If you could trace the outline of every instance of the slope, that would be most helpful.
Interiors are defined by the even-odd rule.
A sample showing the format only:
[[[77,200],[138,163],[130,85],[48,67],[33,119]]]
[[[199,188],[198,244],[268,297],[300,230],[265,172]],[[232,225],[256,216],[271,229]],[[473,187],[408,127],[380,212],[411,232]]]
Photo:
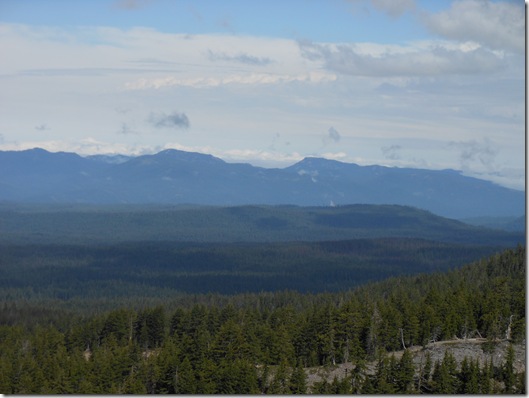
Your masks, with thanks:
[[[72,243],[111,243],[133,241],[214,242],[263,242],[322,241],[365,238],[400,237],[428,239],[436,241],[512,247],[525,241],[525,232],[509,232],[468,225],[458,221],[440,217],[426,211],[404,206],[390,205],[355,205],[335,207],[255,206],[218,207],[198,206],[133,206],[27,205],[11,205],[5,204],[0,206],[0,238],[1,242]]]

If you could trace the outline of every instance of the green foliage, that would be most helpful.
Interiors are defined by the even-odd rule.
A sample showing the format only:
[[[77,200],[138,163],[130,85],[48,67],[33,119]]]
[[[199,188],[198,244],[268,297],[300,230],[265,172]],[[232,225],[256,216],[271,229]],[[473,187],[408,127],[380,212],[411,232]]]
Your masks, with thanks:
[[[88,307],[99,306],[104,303],[112,310],[108,303],[120,303],[122,307],[128,307],[133,296],[143,306],[147,299],[162,302],[165,298],[183,293],[200,294],[210,293],[231,294],[250,292],[293,290],[301,292],[344,291],[369,282],[404,274],[426,273],[450,269],[494,252],[494,248],[482,246],[445,243],[405,238],[386,239],[361,239],[346,241],[291,243],[216,244],[152,242],[122,243],[111,245],[0,245],[0,265],[3,271],[0,275],[0,298],[28,299],[34,301],[46,299],[55,305],[64,305],[80,302]],[[417,338],[412,318],[405,318],[410,323],[406,338],[409,342]],[[110,330],[124,320],[124,314],[114,314],[115,319],[108,320]],[[50,307],[41,309],[41,314],[28,314],[29,318],[50,317]],[[13,315],[8,307],[0,315],[0,321],[9,322]],[[399,303],[402,310],[410,310],[409,303]],[[517,301],[518,307],[524,303]]]
[[[457,377],[457,364],[452,353],[447,350],[441,364],[437,360],[432,377],[433,392],[439,394],[454,394],[458,391],[459,385],[459,381]]]
[[[502,368],[502,378],[505,385],[505,392],[509,394],[513,393],[515,390],[516,377],[514,371],[514,350],[512,346],[513,345],[509,345],[506,356],[505,362]]]
[[[300,360],[292,372],[289,382],[289,390],[291,394],[306,394],[307,390],[307,376],[302,365]]]
[[[466,358],[459,366],[449,351],[441,361],[434,364],[428,356],[420,366],[414,366],[411,351],[407,349],[399,356],[388,356],[386,352],[433,340],[472,337],[479,333],[489,339],[489,350],[495,349],[495,338],[505,339],[509,327],[517,320],[525,319],[525,307],[518,299],[525,287],[518,282],[525,277],[525,249],[519,247],[483,261],[444,273],[395,278],[342,293],[303,294],[292,292],[250,294],[228,297],[213,295],[193,296],[174,304],[119,307],[109,311],[92,309],[92,314],[82,311],[73,318],[70,312],[53,311],[53,322],[44,322],[37,316],[33,323],[16,322],[19,316],[31,313],[28,303],[17,302],[1,306],[9,313],[9,321],[0,326],[0,391],[11,394],[69,394],[160,393],[202,394],[317,393],[323,394],[472,393],[525,393],[524,378],[515,373],[515,352],[511,345],[501,366],[481,365]],[[306,366],[332,366],[345,362],[354,364],[350,373],[308,386]],[[377,364],[373,375],[369,373],[366,363],[374,359]],[[450,325],[442,325],[445,318]]]
[[[409,350],[405,350],[402,356],[397,365],[395,373],[395,379],[396,389],[398,393],[410,393],[414,392],[414,385],[413,387],[415,369],[412,360],[411,354]]]
[[[438,216],[426,211],[406,206],[390,205],[353,205],[333,207],[257,206],[218,207],[198,206],[146,206],[124,205],[120,206],[60,205],[20,205],[0,204],[0,241],[18,244],[36,243],[53,244],[113,244],[127,242],[163,241],[184,242],[278,242],[340,240],[364,238],[408,237],[456,243],[509,247],[525,241],[524,234],[480,228]]]

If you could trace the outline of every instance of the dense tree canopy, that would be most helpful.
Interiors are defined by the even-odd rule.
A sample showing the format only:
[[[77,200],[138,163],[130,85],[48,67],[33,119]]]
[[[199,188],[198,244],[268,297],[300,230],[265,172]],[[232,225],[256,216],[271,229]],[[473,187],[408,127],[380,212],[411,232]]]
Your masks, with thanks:
[[[450,352],[439,362],[426,361],[419,369],[414,365],[409,346],[425,346],[436,341],[483,336],[493,345],[505,340],[515,343],[525,338],[525,248],[519,247],[452,271],[406,277],[397,277],[342,293],[305,294],[288,292],[246,294],[228,297],[213,295],[193,296],[174,304],[131,306],[105,310],[66,312],[58,308],[39,315],[39,307],[16,300],[4,303],[0,311],[0,392],[21,394],[82,393],[224,393],[228,394],[289,393],[485,393],[492,392],[525,393],[524,375],[517,374],[513,366],[514,354],[510,348],[502,365],[480,364],[468,359],[458,365]],[[332,366],[345,362],[354,364],[353,370],[343,377],[319,381],[309,387],[306,367]],[[387,353],[404,349],[404,353],[398,358]],[[371,373],[365,364],[374,361],[377,365]]]

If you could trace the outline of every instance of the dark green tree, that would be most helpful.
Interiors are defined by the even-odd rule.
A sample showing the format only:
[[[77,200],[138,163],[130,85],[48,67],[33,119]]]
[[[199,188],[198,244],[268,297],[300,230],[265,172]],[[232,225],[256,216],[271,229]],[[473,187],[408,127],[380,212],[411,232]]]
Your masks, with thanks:
[[[479,394],[480,390],[479,381],[479,364],[475,361],[469,360],[466,356],[461,364],[461,369],[459,373],[459,386],[458,393],[465,394]]]
[[[192,366],[190,362],[188,357],[186,356],[177,367],[175,377],[175,392],[178,394],[187,394],[187,395],[196,393],[196,384],[195,374]]]
[[[440,364],[437,360],[432,377],[432,392],[439,394],[455,394],[458,390],[457,365],[454,356],[450,351],[446,351],[442,362]]]
[[[414,368],[411,354],[409,350],[405,350],[402,356],[397,365],[397,368],[395,374],[395,381],[397,388],[397,393],[412,393],[414,390],[413,386],[415,369]]]
[[[432,364],[431,355],[428,351],[425,356],[421,359],[421,363],[419,369],[419,374],[417,380],[417,391],[422,394],[426,394],[431,393],[431,385],[430,381],[432,368]]]
[[[290,371],[287,360],[283,359],[277,367],[268,391],[269,394],[275,394],[273,395],[282,394],[290,394],[290,386],[289,382],[290,376]]]
[[[513,345],[509,344],[506,354],[505,361],[501,369],[502,373],[502,380],[505,385],[505,393],[509,394],[513,393],[515,389],[516,377],[514,370],[514,363],[515,355]]]
[[[298,360],[297,364],[293,371],[289,381],[289,387],[290,393],[295,394],[306,394],[307,388],[307,376],[303,367],[300,360]]]

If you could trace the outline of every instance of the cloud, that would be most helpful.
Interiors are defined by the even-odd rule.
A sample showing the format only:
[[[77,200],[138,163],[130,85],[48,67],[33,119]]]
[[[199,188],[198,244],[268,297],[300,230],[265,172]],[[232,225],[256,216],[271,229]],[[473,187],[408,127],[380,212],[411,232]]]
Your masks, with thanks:
[[[461,0],[454,1],[448,10],[432,15],[424,14],[422,18],[423,23],[433,32],[449,39],[462,42],[473,41],[494,50],[506,50],[521,53],[525,52],[525,16],[524,7],[521,2],[497,2],[482,0]]]
[[[321,157],[327,159],[341,161],[347,161],[348,156],[345,152],[341,152],[333,153],[331,152],[321,153]]]
[[[304,74],[294,75],[290,75],[267,73],[255,73],[230,75],[222,77],[200,77],[178,78],[172,76],[151,79],[143,78],[125,84],[125,88],[129,90],[158,89],[169,87],[184,87],[205,88],[236,84],[245,85],[266,85],[299,81],[300,82],[319,83],[337,80],[336,75],[319,71],[315,71]]]
[[[400,160],[401,158],[400,154],[398,152],[403,148],[399,145],[393,145],[389,146],[385,146],[381,148],[383,154],[386,159],[391,160]]]
[[[328,130],[328,134],[323,137],[323,141],[324,145],[326,145],[332,142],[334,143],[338,143],[340,141],[341,137],[340,133],[333,127],[331,126]]]
[[[265,66],[273,63],[273,60],[267,57],[259,57],[247,54],[248,53],[239,53],[236,55],[229,55],[223,52],[213,52],[210,50],[208,50],[208,58],[214,62],[219,61],[223,61],[234,62],[248,65],[259,66]]]
[[[459,151],[459,158],[462,170],[467,170],[472,168],[475,166],[483,166],[488,170],[492,170],[495,166],[495,160],[499,152],[498,146],[493,144],[489,139],[486,138],[480,141],[475,140],[461,141],[453,141],[448,144],[448,147]]]
[[[151,1],[149,0],[119,0],[114,3],[115,7],[119,9],[126,10],[135,10],[140,9],[147,5]]]
[[[35,126],[35,130],[40,131],[50,130],[49,129],[47,125],[47,124],[43,124]]]
[[[126,135],[133,134],[137,134],[137,132],[132,129],[126,122],[122,123],[121,127],[118,131],[117,133],[119,134]]]
[[[322,61],[327,69],[347,75],[388,77],[389,76],[413,76],[462,75],[482,73],[488,73],[500,70],[505,67],[502,57],[487,49],[479,47],[475,48],[462,45],[458,47],[438,44],[431,44],[426,47],[407,48],[388,48],[377,54],[366,52],[354,44],[324,44],[305,41],[299,41],[299,45],[302,56],[312,61]]]
[[[371,4],[378,10],[383,12],[390,16],[395,18],[400,16],[406,12],[415,9],[415,0],[371,0]]]
[[[161,113],[151,113],[148,120],[150,124],[157,128],[188,128],[190,124],[187,115],[184,113],[180,113],[175,111],[169,114]]]
[[[339,142],[341,138],[340,134],[339,133],[335,128],[331,126],[328,131],[330,139],[335,142]]]

